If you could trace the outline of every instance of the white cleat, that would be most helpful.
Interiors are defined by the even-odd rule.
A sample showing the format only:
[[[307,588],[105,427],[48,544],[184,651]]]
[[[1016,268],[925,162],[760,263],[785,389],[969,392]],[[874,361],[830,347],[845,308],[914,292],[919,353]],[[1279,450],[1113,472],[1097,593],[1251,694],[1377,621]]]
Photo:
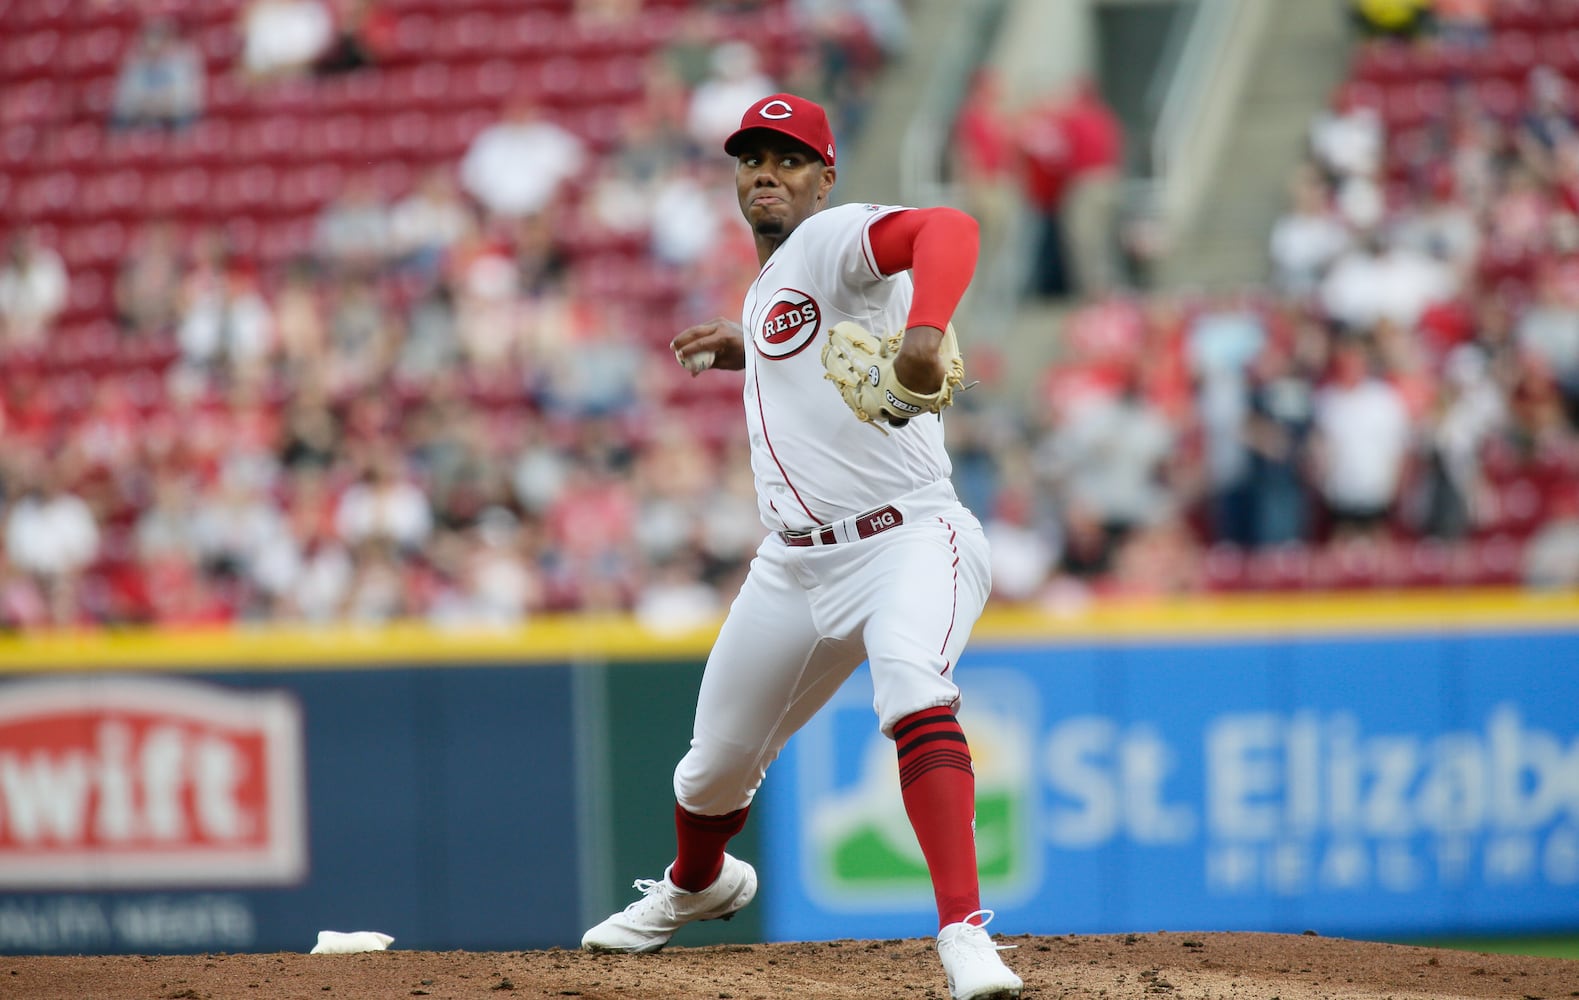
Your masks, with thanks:
[[[955,1000],[1019,1000],[1023,981],[1004,965],[997,952],[1015,947],[995,945],[984,927],[993,917],[992,910],[979,910],[967,916],[967,920],[945,926],[937,935],[937,949],[946,974],[951,997]],[[973,917],[982,917],[980,926],[969,922]]]
[[[753,899],[757,888],[756,873],[750,864],[725,854],[722,871],[712,885],[696,892],[684,891],[671,882],[668,869],[661,880],[639,879],[633,884],[644,896],[589,930],[582,939],[582,948],[593,951],[643,953],[659,951],[681,926],[696,921],[730,918]]]

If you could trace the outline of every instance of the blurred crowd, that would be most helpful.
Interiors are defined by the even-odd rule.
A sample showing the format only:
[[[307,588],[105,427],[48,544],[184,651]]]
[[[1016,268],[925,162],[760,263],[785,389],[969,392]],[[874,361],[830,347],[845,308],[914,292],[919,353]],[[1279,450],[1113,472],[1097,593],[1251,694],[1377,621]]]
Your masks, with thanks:
[[[47,367],[71,280],[59,254],[25,228],[12,233],[0,274],[0,344],[8,374],[0,407],[0,624],[15,628],[132,622],[190,624],[269,620],[374,622],[411,617],[453,626],[506,626],[547,611],[624,610],[656,628],[683,628],[720,612],[761,538],[733,373],[688,377],[664,346],[680,325],[732,314],[757,267],[718,145],[752,99],[782,88],[824,99],[845,142],[859,129],[873,79],[907,44],[902,0],[720,0],[687,6],[682,25],[643,68],[644,90],[601,149],[528,97],[513,96],[459,157],[393,193],[356,174],[322,206],[310,244],[275,268],[233,251],[221,230],[149,218],[119,266],[110,295],[120,352],[142,350],[156,363],[131,377],[98,379],[69,406],[20,373]],[[1579,585],[1579,114],[1565,77],[1538,67],[1515,114],[1494,115],[1467,97],[1400,136],[1354,86],[1311,124],[1309,149],[1269,243],[1267,284],[1251,294],[1207,297],[1136,291],[1138,256],[1113,226],[1124,135],[1092,87],[1082,84],[1010,116],[991,76],[980,77],[959,118],[960,177],[984,226],[1028,205],[1043,227],[1028,294],[1074,297],[1062,353],[1029,406],[992,391],[1004,359],[966,347],[983,390],[964,394],[949,421],[956,482],[995,543],[995,601],[1057,605],[1107,593],[1147,595],[1260,585],[1243,571],[1260,553],[1294,554],[1284,585],[1315,587],[1401,582],[1387,567],[1493,539],[1501,561],[1481,578],[1418,565],[1419,581]],[[238,72],[252,84],[377,71],[400,9],[371,0],[254,0],[237,8]],[[169,6],[155,1],[123,67],[107,129],[180,131],[203,116],[204,73]],[[809,44],[770,52],[730,26],[760,11],[794,18]],[[1477,46],[1474,32],[1433,31],[1362,46]],[[640,0],[574,0],[575,18],[629,19]]]
[[[1265,283],[1236,295],[1140,292],[1145,272],[1119,269],[1125,238],[1109,216],[1104,249],[1070,254],[1077,268],[1095,258],[1103,279],[1078,283],[1060,360],[1045,373],[1029,414],[991,416],[989,427],[954,442],[984,457],[966,467],[999,470],[975,497],[1000,539],[996,597],[1057,603],[1103,592],[1153,594],[1212,589],[1521,583],[1539,587],[1579,587],[1579,102],[1573,77],[1544,64],[1524,31],[1528,62],[1511,78],[1492,2],[1356,3],[1358,33],[1354,72],[1309,126],[1305,155],[1289,180],[1289,204],[1269,235]],[[1091,171],[1106,180],[1121,136],[1086,86],[1011,111],[988,79],[960,122],[961,176],[981,200],[1010,179],[1024,202],[1042,205],[1036,130],[1056,129],[1067,185]],[[1485,101],[1487,73],[1504,97]],[[1520,1],[1536,24],[1542,5]]]
[[[873,76],[905,46],[906,14],[899,0],[720,0],[669,6],[679,25],[642,68],[647,85],[601,149],[527,94],[511,95],[456,162],[429,169],[407,191],[384,191],[371,175],[353,174],[322,208],[309,244],[276,268],[232,249],[220,224],[192,227],[149,217],[118,267],[110,296],[118,356],[147,355],[149,368],[81,383],[81,398],[62,401],[47,374],[68,345],[51,339],[72,283],[60,255],[25,227],[13,232],[0,274],[0,344],[8,374],[0,407],[0,625],[18,628],[133,622],[199,624],[267,620],[375,622],[407,617],[466,627],[511,625],[542,611],[627,610],[657,628],[684,628],[721,610],[762,535],[738,418],[739,376],[717,373],[693,384],[664,346],[680,324],[737,311],[756,264],[720,146],[746,104],[777,89],[797,89],[827,102],[841,136],[857,131]],[[236,7],[236,74],[258,89],[345,73],[375,73],[404,5],[366,0],[253,0]],[[179,133],[203,117],[205,72],[173,4],[153,0],[135,5],[147,18],[122,62],[107,129]],[[567,14],[582,28],[634,17],[641,0],[574,0]],[[790,19],[803,45],[764,51],[748,30],[760,18]]]

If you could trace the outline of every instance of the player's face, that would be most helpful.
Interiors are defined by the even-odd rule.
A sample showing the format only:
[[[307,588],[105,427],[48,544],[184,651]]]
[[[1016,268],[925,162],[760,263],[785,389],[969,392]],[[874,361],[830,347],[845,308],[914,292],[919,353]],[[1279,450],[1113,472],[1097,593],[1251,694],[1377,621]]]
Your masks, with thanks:
[[[737,192],[741,210],[757,235],[772,240],[783,239],[824,203],[834,183],[835,172],[807,147],[786,137],[776,137],[771,133],[763,133],[761,138],[755,140],[737,158]]]

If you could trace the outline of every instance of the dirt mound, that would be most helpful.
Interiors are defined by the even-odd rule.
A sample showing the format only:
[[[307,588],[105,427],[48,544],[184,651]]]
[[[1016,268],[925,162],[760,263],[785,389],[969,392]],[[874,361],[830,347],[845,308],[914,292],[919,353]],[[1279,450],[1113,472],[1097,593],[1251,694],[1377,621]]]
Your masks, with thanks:
[[[17,1000],[263,1000],[430,997],[436,1000],[579,997],[585,1000],[773,1000],[786,997],[826,1000],[947,1000],[944,979],[929,939],[678,947],[647,956],[601,955],[561,950],[480,953],[392,951],[340,956],[286,953],[173,956],[0,957],[0,996]],[[1172,998],[1187,1000],[1392,1000],[1487,998],[1558,1000],[1579,995],[1579,961],[1449,951],[1303,936],[1212,933],[1157,933],[1126,935],[1000,937],[1001,943],[1018,946],[1004,957],[1026,982],[1025,1000]]]

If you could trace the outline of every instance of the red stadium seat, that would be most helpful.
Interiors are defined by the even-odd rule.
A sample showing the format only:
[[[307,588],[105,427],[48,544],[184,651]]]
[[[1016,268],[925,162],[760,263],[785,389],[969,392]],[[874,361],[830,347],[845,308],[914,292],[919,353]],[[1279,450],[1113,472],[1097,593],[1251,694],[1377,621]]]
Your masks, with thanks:
[[[1475,62],[1473,71],[1478,75],[1499,77],[1522,84],[1529,73],[1540,61],[1540,50],[1536,35],[1521,31],[1511,31],[1497,34]]]
[[[110,301],[106,281],[99,272],[91,270],[73,273],[69,286],[67,302],[61,318],[64,322],[88,320],[98,317],[106,311]]]
[[[1552,27],[1545,6],[1545,0],[1498,0],[1492,6],[1492,28],[1497,33],[1510,30],[1537,32]]]
[[[1216,543],[1208,549],[1202,561],[1202,568],[1206,589],[1216,592],[1232,592],[1246,589],[1248,560],[1245,551],[1239,546],[1227,543]]]
[[[59,221],[72,213],[79,193],[79,185],[75,175],[67,173],[36,175],[19,189],[13,211],[22,217],[37,221]]]
[[[278,181],[276,170],[264,163],[232,169],[217,175],[209,195],[213,215],[224,216],[269,212],[277,203],[274,196]]]
[[[64,233],[60,251],[67,265],[69,274],[84,268],[112,268],[118,264],[127,247],[128,227],[118,220],[105,220],[91,225],[78,226]]]
[[[58,121],[63,115],[64,110],[61,100],[61,92],[57,85],[46,79],[37,79],[18,85],[8,84],[0,88],[0,128],[7,129],[20,125],[37,125]]]
[[[220,74],[229,70],[240,54],[244,42],[241,27],[228,20],[203,25],[195,34],[194,41],[203,57],[208,74]]]
[[[1408,587],[1437,587],[1449,584],[1453,579],[1454,549],[1446,543],[1435,539],[1425,539],[1405,547],[1401,556],[1400,577],[1399,582]]]
[[[1384,85],[1415,79],[1417,75],[1412,62],[1412,47],[1406,44],[1389,41],[1382,41],[1362,46],[1356,51],[1349,73],[1349,79]]]
[[[303,124],[300,118],[290,113],[275,113],[248,121],[233,132],[233,142],[226,159],[234,163],[248,163],[271,162],[276,163],[297,162],[309,152],[303,149]]]
[[[74,79],[117,75],[123,62],[134,46],[135,33],[119,26],[102,25],[84,32],[73,32],[62,49],[57,65],[57,74]]]
[[[508,21],[504,26],[512,51],[525,62],[536,62],[565,50],[568,37],[568,23],[566,19],[554,12],[542,9],[533,9],[520,12]]]
[[[1579,72],[1579,32],[1572,28],[1564,29],[1548,26],[1545,30],[1537,35],[1538,55],[1539,61],[1572,81]]]
[[[1522,573],[1523,547],[1519,540],[1507,535],[1496,535],[1471,542],[1464,583],[1480,586],[1507,586],[1519,582]]]
[[[1524,108],[1525,100],[1523,84],[1495,77],[1477,78],[1471,85],[1475,102],[1479,108],[1492,117],[1505,122],[1515,120]]]
[[[315,211],[337,194],[344,183],[345,171],[340,165],[332,163],[318,163],[282,173],[276,197],[282,213],[292,215]]]
[[[1412,80],[1388,87],[1382,108],[1383,119],[1389,130],[1403,130],[1429,122],[1441,120],[1445,116],[1451,101],[1451,92],[1446,84],[1436,80]]]
[[[213,174],[205,168],[194,166],[155,176],[148,187],[146,203],[150,214],[189,220],[206,217]]]
[[[46,134],[33,125],[21,125],[7,128],[0,128],[0,170],[19,181],[25,173],[30,173],[40,160],[41,136]]]
[[[298,161],[328,161],[343,162],[362,158],[368,139],[369,125],[362,114],[342,113],[329,118],[316,117],[302,124],[297,140]]]
[[[81,213],[90,218],[108,217],[118,219],[129,219],[140,212],[144,188],[144,175],[136,168],[124,167],[115,171],[99,175],[81,191],[78,202]]]
[[[1254,589],[1277,591],[1306,589],[1312,585],[1316,575],[1317,557],[1313,549],[1301,543],[1292,543],[1259,550],[1250,555],[1245,574],[1246,583]]]
[[[7,38],[0,49],[0,77],[9,86],[27,80],[53,76],[63,40],[63,33],[53,28],[44,28],[36,31],[15,34]]]

